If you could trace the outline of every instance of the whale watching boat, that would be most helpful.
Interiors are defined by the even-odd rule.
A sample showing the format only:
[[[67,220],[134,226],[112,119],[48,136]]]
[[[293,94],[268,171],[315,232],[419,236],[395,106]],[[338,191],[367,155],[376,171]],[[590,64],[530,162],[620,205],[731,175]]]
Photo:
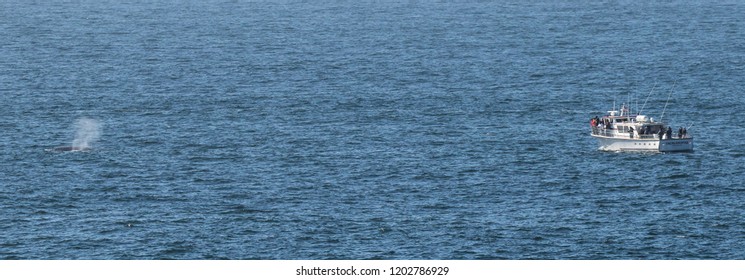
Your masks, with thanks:
[[[619,111],[614,109],[608,112],[608,114],[602,117],[595,117],[590,120],[591,130],[591,136],[599,140],[599,149],[606,151],[641,151],[664,152],[684,152],[693,150],[693,138],[688,133],[686,128],[681,127],[673,134],[673,128],[660,121],[657,121],[644,115],[636,114],[631,114],[628,106],[622,105]]]

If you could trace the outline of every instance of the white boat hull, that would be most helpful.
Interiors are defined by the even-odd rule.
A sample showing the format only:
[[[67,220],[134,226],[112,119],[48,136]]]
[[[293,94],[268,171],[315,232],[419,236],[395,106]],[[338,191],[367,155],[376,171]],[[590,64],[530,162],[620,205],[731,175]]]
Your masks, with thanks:
[[[678,152],[693,151],[693,138],[685,138],[665,139],[661,140],[657,139],[649,139],[615,138],[599,136],[592,136],[599,140],[600,148],[598,149],[606,151],[642,151],[665,152]]]

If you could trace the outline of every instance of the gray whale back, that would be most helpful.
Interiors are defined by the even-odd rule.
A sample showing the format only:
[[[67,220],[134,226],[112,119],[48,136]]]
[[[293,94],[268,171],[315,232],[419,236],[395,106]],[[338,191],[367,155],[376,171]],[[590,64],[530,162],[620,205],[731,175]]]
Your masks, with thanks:
[[[68,146],[59,146],[61,147],[56,147],[50,150],[53,151],[59,152],[74,151],[90,151],[90,148],[86,147]]]

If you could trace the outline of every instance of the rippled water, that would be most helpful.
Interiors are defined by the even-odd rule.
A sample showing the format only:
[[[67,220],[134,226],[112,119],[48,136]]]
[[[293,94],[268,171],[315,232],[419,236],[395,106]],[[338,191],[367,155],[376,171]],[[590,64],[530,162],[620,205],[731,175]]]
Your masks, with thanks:
[[[428,1],[261,1],[168,1],[119,3],[115,1],[0,2],[0,101],[4,118],[0,119],[0,259],[650,259],[745,259],[743,133],[737,124],[741,121],[745,70],[745,5],[739,2],[667,1],[660,3],[573,1],[565,4],[552,1],[461,1],[432,3]],[[660,117],[669,92],[673,94],[663,117],[675,127],[689,125],[697,143],[693,154],[602,153],[589,135],[589,118],[623,102],[642,103],[651,94],[644,113]],[[97,122],[100,134],[89,152],[58,152],[50,148],[72,144],[80,127],[75,123],[84,117]]]

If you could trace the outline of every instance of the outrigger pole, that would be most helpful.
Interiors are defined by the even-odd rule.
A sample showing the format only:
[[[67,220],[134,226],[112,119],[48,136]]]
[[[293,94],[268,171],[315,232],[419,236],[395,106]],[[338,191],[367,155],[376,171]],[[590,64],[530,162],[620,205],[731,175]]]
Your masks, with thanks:
[[[677,79],[674,83],[674,84],[670,91],[665,105],[663,109],[663,111],[660,117],[660,122],[662,122],[664,115],[667,106],[673,90],[677,82]]]
[[[654,84],[652,89],[645,100],[645,101],[641,109],[642,110],[639,110],[638,114],[641,115],[643,110],[646,105],[649,98],[653,92],[656,86],[657,82],[655,79],[655,84]]]

